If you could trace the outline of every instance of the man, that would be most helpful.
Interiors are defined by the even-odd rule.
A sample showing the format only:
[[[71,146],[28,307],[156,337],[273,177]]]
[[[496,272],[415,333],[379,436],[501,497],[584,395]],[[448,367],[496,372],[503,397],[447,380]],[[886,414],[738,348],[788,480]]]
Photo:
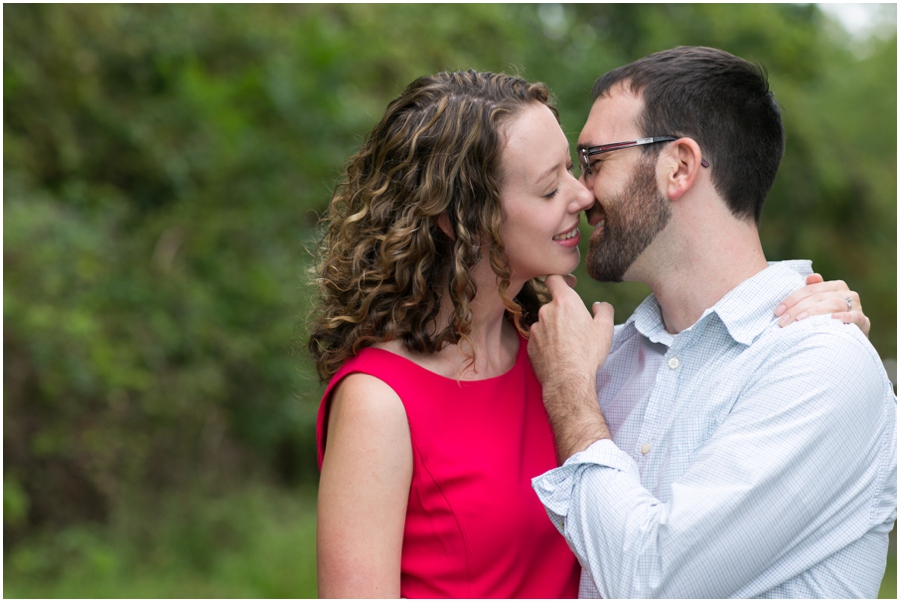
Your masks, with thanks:
[[[584,181],[597,198],[587,217],[594,228],[586,261],[589,274],[600,281],[644,281],[654,293],[613,334],[611,306],[595,303],[593,319],[559,275],[546,280],[553,297],[532,329],[529,350],[555,434],[561,466],[532,482],[551,519],[567,539],[584,567],[581,596],[610,598],[701,597],[876,597],[885,566],[889,532],[896,516],[896,398],[876,353],[858,328],[822,315],[781,329],[771,308],[803,284],[803,277],[786,264],[767,265],[757,231],[762,204],[773,183],[785,145],[780,113],[763,72],[748,62],[716,49],[682,47],[650,56],[604,75],[594,86],[595,102],[578,141]]]

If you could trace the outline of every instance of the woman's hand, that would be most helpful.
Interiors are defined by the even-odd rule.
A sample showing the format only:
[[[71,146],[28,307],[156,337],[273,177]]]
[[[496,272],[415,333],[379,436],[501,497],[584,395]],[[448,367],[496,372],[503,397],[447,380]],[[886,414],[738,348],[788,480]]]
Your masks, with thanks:
[[[863,312],[859,295],[847,287],[846,283],[840,280],[826,282],[820,274],[810,274],[806,280],[807,285],[796,291],[782,302],[775,311],[775,316],[780,316],[779,325],[783,327],[791,323],[811,316],[829,314],[847,324],[855,323],[868,338],[870,327],[870,321]]]

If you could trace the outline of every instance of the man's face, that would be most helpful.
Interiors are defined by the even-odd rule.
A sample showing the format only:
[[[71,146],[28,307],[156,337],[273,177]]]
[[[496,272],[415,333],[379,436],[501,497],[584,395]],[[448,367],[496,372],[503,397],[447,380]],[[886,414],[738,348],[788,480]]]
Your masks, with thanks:
[[[668,201],[659,191],[656,176],[656,159],[644,156],[640,148],[632,147],[590,157],[592,174],[582,176],[584,184],[593,192],[596,202],[587,212],[588,221],[595,228],[590,238],[585,268],[591,277],[599,281],[618,282],[630,277],[629,271],[656,236],[669,222],[671,211]],[[643,136],[635,124],[643,104],[641,99],[616,87],[611,95],[601,97],[595,102],[579,138],[579,148],[638,139]]]

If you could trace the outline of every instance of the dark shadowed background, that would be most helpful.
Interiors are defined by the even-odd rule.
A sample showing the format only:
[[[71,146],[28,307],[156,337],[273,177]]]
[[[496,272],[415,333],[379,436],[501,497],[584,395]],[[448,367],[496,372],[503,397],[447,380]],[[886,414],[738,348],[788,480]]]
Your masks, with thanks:
[[[652,52],[678,45],[712,45],[764,64],[784,113],[788,139],[784,164],[763,215],[762,235],[769,259],[808,257],[827,279],[843,278],[859,293],[873,324],[870,339],[886,361],[897,357],[896,6],[876,7],[868,29],[854,37],[815,5],[3,5],[4,192],[4,595],[8,597],[315,597],[315,413],[321,390],[302,348],[310,292],[304,277],[316,216],[325,209],[342,164],[405,85],[424,73],[471,68],[511,73],[546,82],[557,95],[564,127],[573,145],[590,105],[589,88],[602,72]],[[581,272],[579,290],[586,300],[611,300],[623,321],[648,291],[640,285],[598,285]],[[895,554],[881,594],[896,597]]]

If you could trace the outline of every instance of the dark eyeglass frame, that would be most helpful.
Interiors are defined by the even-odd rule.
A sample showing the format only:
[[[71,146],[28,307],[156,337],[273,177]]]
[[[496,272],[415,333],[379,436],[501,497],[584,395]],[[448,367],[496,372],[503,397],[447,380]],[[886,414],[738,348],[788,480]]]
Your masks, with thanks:
[[[596,155],[617,150],[639,146],[673,141],[678,139],[678,137],[668,136],[656,136],[636,140],[613,143],[583,148],[579,150],[579,154],[582,172],[582,175],[587,176],[592,175],[590,167],[590,157]],[[701,166],[708,169],[710,163],[705,159],[701,157]]]

